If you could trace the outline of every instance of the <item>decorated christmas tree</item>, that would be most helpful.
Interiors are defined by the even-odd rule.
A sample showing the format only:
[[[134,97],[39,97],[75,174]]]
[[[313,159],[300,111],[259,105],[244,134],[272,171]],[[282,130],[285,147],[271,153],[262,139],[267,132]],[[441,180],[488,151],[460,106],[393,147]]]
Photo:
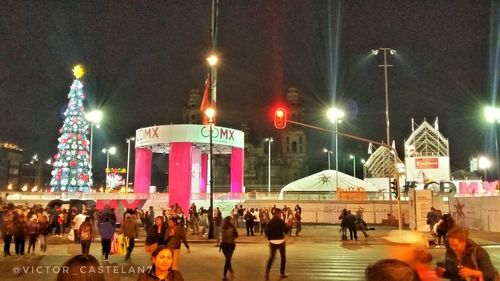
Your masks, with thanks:
[[[64,114],[65,117],[63,125],[60,129],[61,136],[58,139],[58,152],[54,157],[54,168],[52,172],[52,178],[50,183],[52,192],[89,192],[92,185],[92,177],[91,166],[89,158],[89,143],[87,139],[88,122],[85,118],[83,102],[85,98],[83,91],[83,85],[79,79],[83,76],[84,72],[83,68],[79,64],[72,69],[76,79],[72,83],[68,96],[69,100],[67,108]]]

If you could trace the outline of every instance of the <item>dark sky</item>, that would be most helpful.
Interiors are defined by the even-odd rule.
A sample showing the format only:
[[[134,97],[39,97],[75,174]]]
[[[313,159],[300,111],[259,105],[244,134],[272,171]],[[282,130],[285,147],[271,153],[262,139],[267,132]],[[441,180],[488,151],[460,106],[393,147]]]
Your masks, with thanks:
[[[275,134],[271,119],[271,110],[291,85],[298,88],[304,101],[307,122],[322,127],[328,126],[324,113],[334,98],[349,114],[340,129],[344,132],[380,141],[385,139],[384,71],[377,65],[382,63],[382,56],[370,56],[372,48],[389,47],[397,50],[398,55],[389,57],[389,63],[394,65],[389,71],[391,133],[402,155],[404,139],[411,133],[411,117],[419,123],[426,119],[433,122],[438,116],[440,131],[449,138],[452,168],[467,168],[470,155],[484,152],[489,128],[480,114],[482,106],[491,102],[489,69],[490,31],[497,23],[490,23],[492,2],[463,0],[447,1],[382,0],[322,1],[291,0],[287,1],[266,1],[220,0],[219,17],[218,49],[221,57],[218,86],[218,125],[239,128],[242,122],[249,122],[254,128],[254,138],[259,139]],[[72,80],[71,67],[77,63],[85,64],[87,72],[83,80],[88,99],[88,108],[99,107],[106,113],[102,129],[95,132],[94,152],[110,144],[118,145],[119,153],[112,161],[112,166],[124,166],[126,159],[125,138],[134,134],[137,128],[159,124],[181,123],[183,108],[191,88],[202,88],[207,71],[205,60],[209,50],[210,0],[181,0],[177,1],[2,1],[0,7],[0,140],[19,143],[29,156],[38,152],[43,160],[55,154],[62,114]],[[326,158],[318,147],[328,146],[331,137],[322,133],[310,132],[310,156],[314,159]],[[343,150],[366,155],[367,145],[342,141]],[[104,165],[104,155],[96,153],[93,160]]]

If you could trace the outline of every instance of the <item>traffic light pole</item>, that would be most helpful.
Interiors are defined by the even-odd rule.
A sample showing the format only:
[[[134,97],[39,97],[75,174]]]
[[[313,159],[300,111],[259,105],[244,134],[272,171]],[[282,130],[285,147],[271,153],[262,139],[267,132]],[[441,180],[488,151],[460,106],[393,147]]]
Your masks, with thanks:
[[[331,133],[335,133],[337,136],[341,136],[363,142],[370,143],[385,147],[394,153],[394,166],[398,165],[397,164],[398,155],[396,149],[389,145],[384,143],[379,142],[348,134],[340,133],[337,131],[326,129],[311,125],[291,120],[286,120],[286,122],[310,128],[317,130]],[[398,216],[398,228],[401,233],[402,230],[402,218],[401,205],[400,198],[401,198],[399,190],[399,183],[396,187],[398,190],[397,202]],[[396,166],[394,170],[395,172],[394,179],[396,179],[398,184],[398,177],[397,170]],[[285,124],[283,128],[287,125]]]

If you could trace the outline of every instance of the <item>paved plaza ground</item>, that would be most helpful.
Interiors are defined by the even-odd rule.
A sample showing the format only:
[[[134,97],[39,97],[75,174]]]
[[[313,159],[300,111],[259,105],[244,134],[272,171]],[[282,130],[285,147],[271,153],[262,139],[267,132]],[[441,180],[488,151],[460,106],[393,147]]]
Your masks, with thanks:
[[[366,238],[361,237],[356,241],[340,241],[338,225],[305,225],[300,237],[290,237],[287,241],[287,281],[325,280],[363,280],[363,274],[367,265],[387,256],[391,246],[384,238],[393,227],[375,226],[376,230],[369,231],[370,236]],[[50,237],[47,256],[33,255],[0,257],[0,280],[55,280],[55,272],[70,257],[80,253],[80,246],[64,238]],[[192,247],[189,255],[184,247],[181,251],[181,271],[186,281],[221,280],[224,258],[215,246],[215,242],[196,236],[188,236]],[[266,239],[259,235],[247,237],[243,229],[239,228],[240,236],[233,259],[234,274],[230,280],[241,281],[264,280],[264,271],[269,252]],[[104,263],[100,253],[100,241],[92,242],[90,253],[96,256],[102,264],[107,280],[136,280],[138,271],[146,270],[150,261],[143,248],[145,238],[141,236],[134,251],[131,261],[125,261],[123,255],[111,256],[109,263]],[[500,269],[500,233],[471,230],[472,238],[487,249],[496,267]],[[443,259],[445,250],[441,248],[429,248],[435,260]],[[279,255],[271,271],[271,280],[279,280]]]

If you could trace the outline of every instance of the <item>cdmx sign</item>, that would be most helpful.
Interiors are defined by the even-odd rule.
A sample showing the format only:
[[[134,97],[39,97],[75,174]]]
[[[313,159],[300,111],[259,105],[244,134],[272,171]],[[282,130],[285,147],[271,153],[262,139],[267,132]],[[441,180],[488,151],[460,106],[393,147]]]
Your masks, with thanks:
[[[224,128],[219,128],[215,127],[212,131],[212,138],[216,138],[227,141],[231,140],[234,141],[234,133],[235,131],[230,129]],[[206,137],[210,137],[210,129],[204,126],[201,129],[201,135],[206,138]]]
[[[159,136],[158,131],[159,127],[152,127],[143,129],[137,131],[136,136],[136,141],[140,141],[149,139],[158,138],[159,138]]]
[[[449,196],[453,196],[458,192],[461,194],[480,194],[479,186],[480,184],[484,192],[482,193],[493,193],[497,188],[498,182],[472,182],[460,181],[456,182],[446,181],[442,181],[438,182],[434,181],[426,182],[422,189],[431,189],[436,195],[445,194]],[[407,193],[410,188],[416,188],[418,184],[414,181],[410,181],[405,183],[403,192]],[[457,185],[459,186],[457,189]]]

